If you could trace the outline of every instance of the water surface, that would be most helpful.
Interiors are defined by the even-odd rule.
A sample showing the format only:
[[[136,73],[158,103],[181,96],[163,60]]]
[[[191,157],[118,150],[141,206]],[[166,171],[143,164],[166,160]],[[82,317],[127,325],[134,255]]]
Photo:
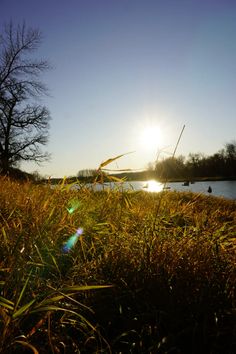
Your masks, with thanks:
[[[216,196],[223,197],[236,200],[236,181],[211,181],[197,182],[184,186],[182,182],[170,182],[165,185],[162,183],[155,181],[133,181],[129,182],[119,183],[113,182],[102,184],[90,185],[91,188],[95,188],[95,190],[113,189],[123,190],[132,190],[137,191],[141,190],[149,192],[158,192],[162,191],[164,187],[168,190],[177,191],[191,191],[197,193],[210,194]],[[208,192],[210,186],[211,188],[211,193]]]

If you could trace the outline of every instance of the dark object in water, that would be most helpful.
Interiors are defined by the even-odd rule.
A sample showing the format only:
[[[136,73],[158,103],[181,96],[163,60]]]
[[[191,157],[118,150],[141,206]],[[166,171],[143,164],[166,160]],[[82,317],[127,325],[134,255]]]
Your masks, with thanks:
[[[212,189],[210,185],[208,188],[208,193],[212,193]]]
[[[186,181],[181,185],[185,186],[189,186],[189,181]]]

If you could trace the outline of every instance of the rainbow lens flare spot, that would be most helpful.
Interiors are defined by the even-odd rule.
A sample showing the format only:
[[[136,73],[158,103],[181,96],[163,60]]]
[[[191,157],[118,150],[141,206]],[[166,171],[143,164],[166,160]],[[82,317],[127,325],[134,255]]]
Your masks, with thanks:
[[[72,199],[69,203],[67,210],[69,214],[71,214],[77,209],[81,206],[81,202],[77,199]]]
[[[62,251],[65,253],[71,252],[70,251],[75,245],[78,240],[78,238],[82,235],[83,231],[83,228],[78,228],[75,234],[71,236],[63,246]]]

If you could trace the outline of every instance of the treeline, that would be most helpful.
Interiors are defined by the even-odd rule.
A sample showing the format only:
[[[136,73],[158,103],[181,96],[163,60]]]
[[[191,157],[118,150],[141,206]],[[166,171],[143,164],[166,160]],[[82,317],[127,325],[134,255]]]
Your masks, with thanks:
[[[201,153],[190,153],[186,159],[184,156],[166,158],[161,160],[160,159],[154,163],[149,163],[147,170],[136,172],[126,172],[114,174],[107,174],[101,170],[90,169],[80,170],[77,175],[77,177],[80,181],[91,182],[97,179],[98,174],[103,174],[102,179],[105,181],[109,181],[111,176],[124,179],[128,181],[153,179],[164,180],[186,180],[209,179],[236,179],[236,141],[225,144],[225,147],[216,153],[210,156],[206,156]]]
[[[152,169],[154,174],[157,179],[184,179],[189,180],[201,178],[211,178],[232,179],[236,179],[236,140],[235,142],[227,143],[223,149],[214,154],[210,156],[206,156],[200,153],[194,154],[189,154],[187,159],[182,156],[176,157],[172,157],[159,161],[154,164]]]

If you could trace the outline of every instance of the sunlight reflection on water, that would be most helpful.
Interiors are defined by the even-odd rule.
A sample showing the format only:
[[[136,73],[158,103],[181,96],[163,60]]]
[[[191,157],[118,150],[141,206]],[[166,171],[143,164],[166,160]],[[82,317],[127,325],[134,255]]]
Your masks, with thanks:
[[[163,189],[163,184],[154,180],[149,180],[151,181],[147,181],[147,183],[142,187],[145,188],[147,192],[161,192]]]
[[[210,185],[212,189],[212,193],[210,195],[223,197],[236,200],[236,181],[201,181],[193,183],[188,186],[184,186],[182,182],[168,182],[167,185],[154,180],[149,181],[128,181],[121,183],[113,182],[101,184],[87,184],[86,186],[90,189],[97,191],[111,190],[128,191],[139,191],[154,192],[158,193],[164,190],[177,191],[182,191],[198,193],[202,193],[209,196],[208,190]],[[81,186],[75,184],[70,188],[75,190],[81,188]],[[70,212],[70,210],[67,211]]]

